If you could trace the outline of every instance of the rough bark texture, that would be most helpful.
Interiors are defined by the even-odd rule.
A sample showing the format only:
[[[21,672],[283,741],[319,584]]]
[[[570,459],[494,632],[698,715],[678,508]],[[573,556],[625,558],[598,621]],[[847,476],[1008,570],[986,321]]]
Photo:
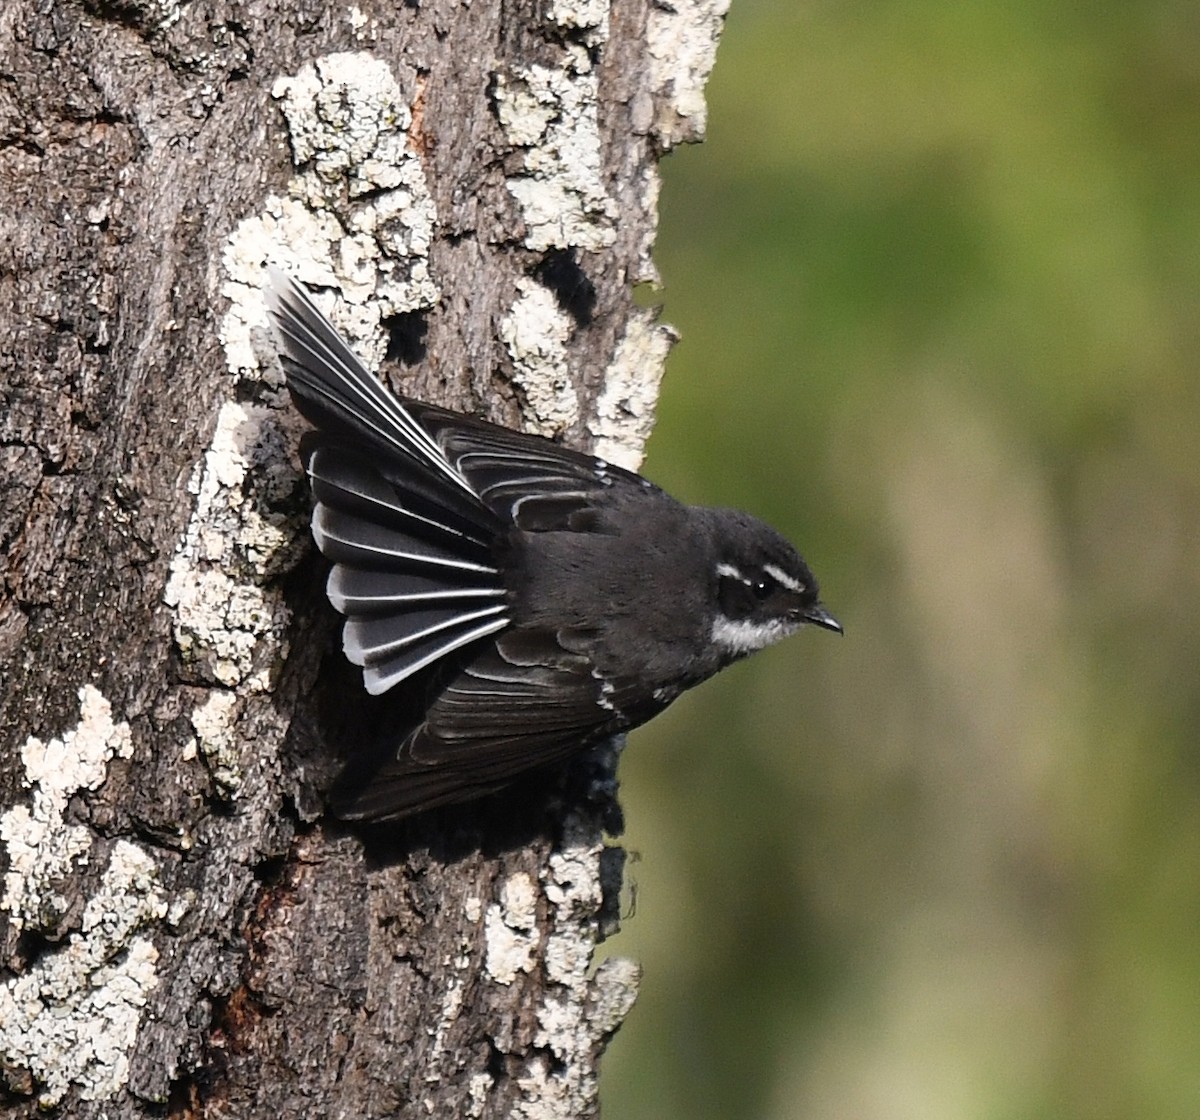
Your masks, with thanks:
[[[0,7],[0,864],[0,1105],[14,1118],[56,1110],[75,1117],[586,1116],[595,1113],[597,1058],[633,1000],[637,969],[617,959],[593,969],[594,945],[616,926],[622,854],[603,837],[620,830],[610,757],[595,756],[482,803],[374,831],[345,829],[321,814],[321,794],[367,721],[390,718],[341,662],[319,562],[310,554],[293,416],[265,341],[259,270],[269,257],[321,289],[348,334],[410,393],[635,462],[648,427],[670,333],[631,302],[631,284],[651,278],[658,154],[703,129],[702,85],[711,64],[725,2],[615,0],[366,0],[344,7],[315,0],[9,0]]]

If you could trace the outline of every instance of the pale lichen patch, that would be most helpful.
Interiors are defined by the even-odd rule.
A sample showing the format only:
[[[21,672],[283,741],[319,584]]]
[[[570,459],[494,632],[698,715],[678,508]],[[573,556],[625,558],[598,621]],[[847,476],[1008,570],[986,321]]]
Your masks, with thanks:
[[[163,599],[174,609],[175,641],[184,659],[203,679],[229,687],[243,685],[255,692],[271,688],[272,674],[286,651],[285,635],[291,616],[280,594],[266,587],[270,579],[291,567],[298,559],[301,530],[298,515],[286,509],[286,495],[299,484],[299,472],[288,464],[289,437],[281,426],[279,410],[229,401],[221,407],[212,443],[188,486],[197,499],[190,521],[173,559]]]
[[[519,973],[527,972],[532,968],[534,951],[539,939],[536,923],[537,892],[534,881],[525,873],[519,872],[506,881],[501,890],[500,900],[488,907],[485,917],[486,972],[497,982],[504,985],[512,984]]]
[[[594,1092],[591,1097],[579,1098],[575,1092],[576,1086],[561,1077],[557,1077],[546,1057],[538,1054],[528,1063],[525,1074],[516,1081],[522,1095],[515,1105],[512,1115],[516,1120],[570,1120],[581,1115],[587,1115],[587,1109],[594,1104]]]
[[[547,976],[556,983],[574,987],[585,978],[591,961],[591,946],[579,938],[573,931],[553,934],[547,939],[544,956]]]
[[[286,197],[268,196],[261,213],[244,220],[233,233],[224,253],[228,280],[222,291],[233,301],[222,325],[222,339],[231,372],[261,376],[252,336],[267,325],[261,293],[264,261],[275,262],[305,284],[338,290],[347,302],[325,309],[370,364],[383,358],[382,318],[433,306],[439,294],[428,265],[437,217],[420,156],[411,143],[412,110],[386,62],[364,51],[330,54],[277,81],[273,89],[287,122],[297,174],[289,181]]]
[[[305,204],[314,214],[328,213],[342,226],[342,235],[329,244],[329,261],[349,302],[360,303],[373,293],[383,316],[433,305],[440,294],[429,273],[428,262],[437,216],[420,157],[409,140],[412,115],[409,104],[385,61],[363,51],[331,54],[302,69],[294,78],[281,78],[273,88],[287,120],[298,174],[288,184],[289,197]]]
[[[572,321],[560,307],[551,291],[533,280],[523,278],[517,282],[517,298],[500,325],[499,333],[513,364],[512,380],[522,390],[525,406],[525,426],[528,431],[547,436],[559,435],[579,421],[579,398],[570,377],[567,356],[567,343],[572,330]]]
[[[498,117],[510,145],[521,150],[521,171],[507,179],[507,187],[517,202],[526,226],[525,245],[539,252],[554,248],[603,249],[615,241],[616,206],[604,186],[598,111],[598,78],[585,48],[576,44],[564,47],[560,66],[534,65],[496,76],[493,91]]]
[[[579,33],[581,39],[590,47],[594,47],[608,40],[609,26],[610,0],[549,0],[545,10],[546,17],[561,29]]]
[[[545,895],[561,914],[574,919],[594,914],[601,904],[601,882],[598,870],[603,844],[599,837],[572,826],[570,821],[565,831],[564,843],[549,858],[543,877]]]
[[[522,1094],[513,1114],[518,1117],[562,1120],[594,1112],[598,1093],[595,1057],[635,1001],[640,972],[635,963],[611,958],[589,975],[595,940],[595,923],[603,902],[600,863],[605,848],[600,838],[577,820],[568,819],[562,844],[550,857],[542,873],[542,892],[552,909],[549,935],[543,956],[548,989],[536,1010],[538,1028],[533,1043],[555,1056],[552,1064],[539,1055],[527,1064],[525,1074],[518,1081]]]
[[[76,859],[86,853],[93,842],[88,828],[65,823],[64,814],[70,797],[81,791],[98,789],[106,779],[108,763],[115,757],[129,758],[133,752],[129,724],[113,721],[110,703],[90,684],[80,689],[81,712],[79,725],[46,742],[31,735],[21,748],[25,785],[32,789],[31,805],[14,805],[0,816],[0,839],[6,846],[9,868],[5,876],[0,908],[8,912],[13,929],[53,928],[65,912],[66,902],[58,893],[57,885],[69,874]]]
[[[597,968],[589,987],[589,997],[592,1007],[590,1020],[593,1031],[600,1036],[607,1037],[617,1030],[631,1010],[636,1000],[642,973],[641,966],[635,961],[625,958],[613,957],[605,960]]]
[[[435,1029],[431,1027],[430,1032],[433,1036],[430,1048],[430,1065],[435,1066],[444,1049],[445,1038],[449,1030],[457,1021],[462,1010],[465,994],[465,981],[457,977],[449,983],[442,996],[442,1002]]]
[[[653,259],[654,240],[657,232],[658,204],[661,188],[661,177],[656,163],[647,163],[641,168],[637,185],[638,203],[648,218],[639,237],[634,265],[629,274],[630,281],[636,284],[644,283],[658,286],[661,282],[661,276]]]
[[[155,946],[141,931],[165,917],[168,908],[154,858],[133,842],[115,842],[97,889],[84,905],[78,928],[23,973],[0,986],[0,1064],[30,1073],[39,1084],[39,1104],[52,1108],[74,1086],[85,1100],[108,1098],[128,1081],[130,1054],[147,997],[157,983]],[[0,817],[0,835],[10,860],[0,907],[8,912],[13,929],[55,929],[65,916],[66,902],[58,890],[77,861],[87,861],[95,844],[89,829],[65,822],[64,814],[70,796],[102,785],[111,759],[132,755],[129,725],[113,720],[109,702],[91,685],[80,689],[81,715],[78,726],[46,743],[32,736],[21,749],[26,785],[32,788],[31,804],[13,806]]]
[[[707,116],[704,88],[715,62],[717,46],[731,0],[675,0],[670,4],[651,4],[647,24],[648,54],[651,66],[650,84],[657,94],[659,107],[653,129],[664,149],[670,149],[680,143],[702,139],[706,128]]]
[[[345,17],[353,34],[360,40],[366,38],[373,39],[377,38],[377,20],[366,15],[355,3],[346,10]]]
[[[81,932],[72,933],[65,944],[0,989],[0,1052],[6,1065],[30,1071],[40,1084],[39,1103],[46,1108],[56,1104],[73,1085],[84,1100],[107,1099],[128,1081],[130,1054],[149,992],[157,985],[156,963],[158,954],[149,938],[134,934],[164,917],[168,906],[158,887],[157,868],[151,857],[132,843],[118,841],[98,889],[85,908]]]
[[[523,930],[532,929],[536,922],[537,890],[535,882],[527,873],[518,872],[505,881],[501,891],[501,909],[506,923],[512,927]]]
[[[643,457],[645,445],[653,427],[654,415],[667,356],[676,336],[674,329],[655,321],[655,312],[639,309],[632,314],[608,368],[589,428],[595,439],[593,450],[599,457],[631,470],[638,470]]]
[[[320,204],[336,203],[348,192],[351,197],[396,186],[402,179],[401,167],[405,159],[406,131],[411,124],[411,113],[386,62],[367,52],[342,52],[321,57],[292,76],[277,79],[271,94],[280,101],[288,126],[296,166],[312,165],[313,175],[304,181]]]
[[[477,1073],[472,1076],[469,1082],[468,1099],[465,1115],[470,1120],[482,1120],[488,1103],[488,1097],[495,1084],[495,1078],[489,1073]]]
[[[243,774],[239,741],[236,732],[236,723],[242,701],[236,693],[218,690],[213,690],[206,699],[191,712],[191,722],[196,733],[198,746],[206,759],[214,781],[229,795],[235,795],[242,782]]]

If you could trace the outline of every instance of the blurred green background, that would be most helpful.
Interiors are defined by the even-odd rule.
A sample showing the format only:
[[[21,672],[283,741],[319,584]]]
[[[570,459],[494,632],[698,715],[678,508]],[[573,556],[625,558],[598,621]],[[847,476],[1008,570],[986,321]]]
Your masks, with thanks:
[[[1200,1117],[1200,7],[1193,2],[1030,3],[735,0],[709,91],[709,140],[666,161],[658,260],[665,279],[665,315],[684,335],[671,361],[646,473],[687,500],[744,506],[777,524],[809,558],[847,637],[809,631],[726,672],[634,736],[622,764],[636,911],[607,949],[644,962],[642,998],[606,1056],[601,1083],[606,1120],[1112,1120]]]

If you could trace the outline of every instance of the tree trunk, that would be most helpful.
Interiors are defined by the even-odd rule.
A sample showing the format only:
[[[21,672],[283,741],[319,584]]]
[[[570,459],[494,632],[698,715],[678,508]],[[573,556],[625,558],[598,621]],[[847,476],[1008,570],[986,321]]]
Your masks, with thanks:
[[[7,1115],[213,1117],[582,1117],[595,1115],[597,1058],[634,999],[637,967],[615,958],[592,968],[595,944],[615,929],[623,853],[603,839],[620,831],[610,750],[481,802],[375,830],[348,829],[322,814],[321,795],[368,723],[385,718],[341,659],[319,562],[308,545],[306,496],[294,446],[301,427],[282,390],[259,298],[262,262],[272,258],[334,297],[334,313],[356,346],[406,392],[637,464],[671,334],[631,300],[631,285],[651,279],[658,154],[703,130],[702,93],[727,0],[362,0],[346,7],[309,0],[8,0],[0,9],[0,300],[3,406],[0,416],[0,872],[0,1093]]]

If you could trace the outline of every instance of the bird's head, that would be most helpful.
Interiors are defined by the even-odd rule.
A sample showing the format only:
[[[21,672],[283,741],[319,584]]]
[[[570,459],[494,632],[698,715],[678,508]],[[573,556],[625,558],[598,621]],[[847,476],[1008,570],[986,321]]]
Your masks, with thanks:
[[[711,639],[726,659],[736,659],[771,644],[809,623],[841,634],[841,624],[820,604],[818,584],[809,568],[792,546],[770,526],[746,514],[731,510],[705,510],[710,526],[713,559]]]

